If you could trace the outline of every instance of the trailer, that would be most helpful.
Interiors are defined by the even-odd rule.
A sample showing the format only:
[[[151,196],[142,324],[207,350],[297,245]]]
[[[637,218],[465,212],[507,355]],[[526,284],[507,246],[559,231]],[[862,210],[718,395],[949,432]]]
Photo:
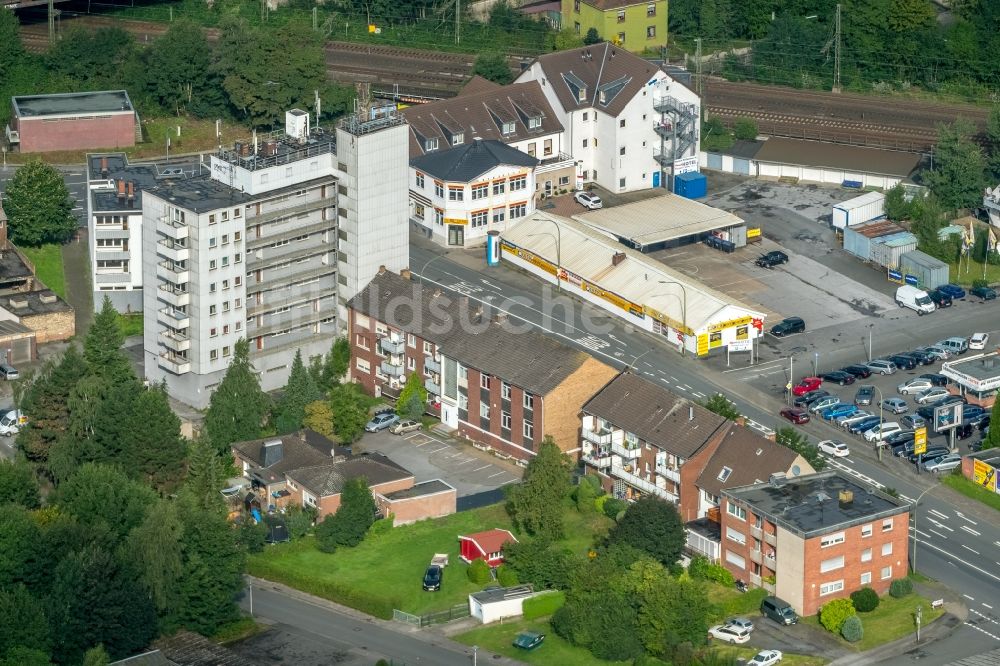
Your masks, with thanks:
[[[833,206],[831,220],[833,227],[840,229],[865,223],[885,216],[885,194],[878,192],[870,192]]]

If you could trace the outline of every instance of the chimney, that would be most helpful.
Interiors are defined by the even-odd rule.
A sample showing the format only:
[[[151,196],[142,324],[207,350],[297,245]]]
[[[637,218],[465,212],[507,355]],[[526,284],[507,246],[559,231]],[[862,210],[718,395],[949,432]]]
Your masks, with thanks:
[[[838,495],[839,504],[842,509],[850,507],[853,503],[854,496],[853,491],[849,490],[841,490]]]
[[[626,254],[623,252],[618,252],[613,255],[612,260],[612,266],[617,266],[624,262],[626,258]]]
[[[407,280],[411,280],[412,279],[412,275],[410,270],[411,269],[405,268],[400,271],[400,273],[401,277]]]
[[[134,181],[129,181],[127,184],[127,197],[129,204],[131,208],[135,200],[135,185]]]
[[[694,419],[694,410],[693,405],[689,407],[689,421],[693,421]]]
[[[381,265],[380,264],[379,269],[377,274],[380,276],[385,274],[386,273],[386,269],[385,265]]]
[[[107,157],[101,157],[101,175],[103,178],[107,178],[109,172],[108,161]]]
[[[120,178],[117,182],[117,196],[119,204],[123,204],[126,196],[126,188],[125,181]]]

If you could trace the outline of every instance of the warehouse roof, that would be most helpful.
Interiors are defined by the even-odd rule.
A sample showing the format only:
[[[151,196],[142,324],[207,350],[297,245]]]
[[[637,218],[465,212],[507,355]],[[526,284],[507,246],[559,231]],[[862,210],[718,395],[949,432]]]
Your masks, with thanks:
[[[662,195],[631,203],[575,215],[573,218],[593,228],[610,234],[636,248],[720,229],[724,229],[743,224],[743,220],[729,212],[714,208],[678,195],[666,193]]]
[[[787,138],[769,138],[753,158],[759,162],[787,164],[803,166],[832,168],[865,173],[894,176],[905,178],[915,171],[921,159],[920,155],[910,153]]]
[[[90,114],[100,113],[104,114],[133,112],[132,104],[125,89],[115,91],[104,91],[20,96],[12,98],[15,114],[20,118]]]

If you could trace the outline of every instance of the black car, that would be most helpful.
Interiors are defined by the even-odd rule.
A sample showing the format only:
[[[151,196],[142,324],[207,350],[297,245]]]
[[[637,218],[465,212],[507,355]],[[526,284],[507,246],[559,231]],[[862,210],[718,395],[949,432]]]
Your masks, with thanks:
[[[993,300],[997,298],[997,294],[995,290],[989,287],[981,286],[983,287],[974,287],[968,291],[970,294],[978,297],[984,301]]]
[[[974,423],[963,423],[955,427],[955,436],[957,440],[963,440],[971,438],[975,431]]]
[[[827,382],[835,383],[841,386],[849,385],[854,383],[856,379],[854,375],[843,371],[832,371],[827,373],[819,374],[820,378]]]
[[[900,457],[908,457],[914,452],[914,440],[911,439],[906,441],[897,443],[891,445],[891,452],[893,456]]]
[[[915,432],[906,430],[908,431],[901,431],[893,433],[884,439],[885,443],[891,446],[894,446],[908,442],[912,442],[915,438]]]
[[[903,355],[911,357],[917,361],[919,365],[933,365],[936,361],[934,356],[926,352],[919,350],[913,350],[915,351],[905,352]]]
[[[938,309],[952,306],[953,300],[950,295],[940,289],[935,289],[927,293]]]
[[[948,382],[948,378],[940,374],[930,373],[919,375],[919,378],[926,379],[930,382],[933,386],[940,387],[946,386]]]
[[[922,454],[917,454],[912,452],[907,456],[910,462],[916,463],[920,455],[922,455],[922,462],[927,462],[950,453],[950,449],[945,446],[935,446],[931,447],[927,447],[926,451]]]
[[[987,429],[990,425],[991,418],[991,414],[988,413],[981,419],[977,425],[978,430],[981,432]]]
[[[430,565],[426,571],[423,578],[423,591],[440,591],[443,579],[443,568],[437,565]]]
[[[776,337],[781,337],[796,333],[800,333],[805,331],[805,325],[803,320],[798,317],[789,317],[778,323],[770,329],[770,333]]]
[[[877,416],[872,416],[856,423],[851,424],[848,429],[849,432],[853,434],[859,434],[878,425],[882,419]]]
[[[784,252],[775,250],[767,253],[760,256],[755,262],[758,267],[771,268],[777,265],[783,264],[788,262],[788,257]]]
[[[858,378],[865,379],[871,376],[871,371],[866,365],[854,364],[843,367],[841,370],[850,374]]]
[[[814,390],[797,397],[793,400],[793,406],[798,407],[804,407],[815,400],[827,396],[831,395],[828,391],[822,390]]]
[[[900,369],[910,370],[916,368],[917,362],[915,358],[900,354],[896,354],[883,359],[891,361]]]

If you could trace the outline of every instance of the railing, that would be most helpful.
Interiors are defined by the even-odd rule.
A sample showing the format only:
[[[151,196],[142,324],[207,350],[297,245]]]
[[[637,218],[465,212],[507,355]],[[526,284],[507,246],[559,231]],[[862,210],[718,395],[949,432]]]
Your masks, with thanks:
[[[769,568],[773,571],[776,571],[776,559],[774,555],[764,555],[763,564]]]
[[[157,231],[161,232],[170,237],[176,239],[184,239],[188,237],[189,233],[189,228],[187,224],[178,220],[174,220],[168,215],[158,217]]]
[[[441,365],[440,362],[429,356],[424,356],[424,369],[430,372],[440,373],[441,369]]]
[[[750,550],[750,560],[758,564],[762,563],[763,556],[761,552],[756,550]]]
[[[190,248],[185,245],[180,245],[175,243],[171,240],[159,240],[157,243],[157,254],[177,262],[186,261],[190,258]]]
[[[583,454],[581,457],[584,462],[600,469],[610,467],[612,463],[612,459],[609,452],[600,452],[597,454]]]
[[[396,355],[403,354],[405,350],[405,340],[402,339],[395,341],[387,337],[384,337],[379,339],[378,343],[381,349],[386,353]]]
[[[386,362],[382,362],[380,365],[380,369],[382,373],[388,376],[393,377],[400,377],[403,373],[403,369],[401,365],[392,365]]]
[[[630,446],[626,443],[620,444],[612,442],[611,447],[612,452],[628,459],[635,459],[641,456],[641,446],[635,445],[634,447]]]
[[[191,368],[191,364],[189,360],[180,356],[176,356],[166,353],[159,354],[159,365],[176,374],[184,374],[190,372]]]
[[[454,605],[446,610],[429,613],[419,616],[396,609],[393,610],[393,620],[405,623],[417,627],[426,627],[435,624],[445,623],[457,619],[468,617],[470,612],[468,603]]]
[[[776,546],[776,536],[774,533],[764,532],[764,541],[770,545]]]
[[[610,445],[612,440],[612,434],[610,430],[604,429],[598,431],[594,431],[584,428],[582,431],[583,437],[589,442],[600,445]]]
[[[763,531],[761,528],[752,526],[750,529],[750,533],[752,537],[759,540],[763,540]]]
[[[656,473],[672,480],[676,483],[680,484],[680,473],[679,468],[674,468],[663,465],[656,465],[655,469]]]
[[[159,338],[160,342],[170,349],[178,352],[190,350],[191,341],[188,336],[168,331],[159,333]]]
[[[440,396],[441,394],[441,387],[429,378],[425,380],[425,388],[429,393]]]
[[[616,476],[635,488],[643,492],[657,496],[675,503],[679,501],[679,497],[663,488],[659,488],[656,484],[646,480],[634,474],[625,471],[623,467],[612,464],[610,472],[612,476]]]

